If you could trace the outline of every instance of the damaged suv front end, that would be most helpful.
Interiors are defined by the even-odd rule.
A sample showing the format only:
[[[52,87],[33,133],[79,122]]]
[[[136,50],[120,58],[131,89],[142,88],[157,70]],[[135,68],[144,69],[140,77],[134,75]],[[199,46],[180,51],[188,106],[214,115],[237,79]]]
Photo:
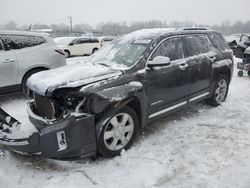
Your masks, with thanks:
[[[129,96],[133,97],[143,86],[139,83],[135,82],[133,78],[126,73],[126,66],[123,64],[113,66],[110,59],[102,60],[103,54],[92,57],[90,61],[67,66],[39,73],[33,76],[28,80],[27,85],[32,94],[28,103],[27,111],[30,122],[34,125],[37,131],[26,138],[10,139],[15,131],[13,127],[22,126],[19,122],[3,111],[0,112],[1,131],[7,133],[0,136],[0,143],[20,153],[33,154],[38,154],[46,158],[65,159],[63,160],[95,156],[97,153],[97,140],[98,134],[97,127],[102,125],[109,115],[109,116],[130,101]],[[124,43],[124,48],[131,50],[138,49],[131,62],[137,62],[147,48],[147,45],[134,45],[131,47]],[[122,58],[118,55],[125,50],[119,48],[119,51],[115,52],[115,58]],[[115,50],[110,46],[103,50]],[[10,116],[11,121],[7,121]]]

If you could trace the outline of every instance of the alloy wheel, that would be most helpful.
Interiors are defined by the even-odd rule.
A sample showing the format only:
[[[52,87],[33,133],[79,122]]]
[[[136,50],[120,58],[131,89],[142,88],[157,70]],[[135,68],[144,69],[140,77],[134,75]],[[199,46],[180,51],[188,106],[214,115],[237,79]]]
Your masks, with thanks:
[[[219,104],[225,101],[225,99],[227,92],[227,87],[228,87],[227,83],[225,79],[221,79],[221,81],[220,79],[216,86],[215,94],[215,98],[218,104]]]
[[[134,123],[133,119],[129,114],[125,113],[121,113],[117,114],[110,119],[104,131],[104,137],[103,137],[105,145],[109,150],[115,151],[119,150],[123,148],[128,144],[132,137],[134,130]]]

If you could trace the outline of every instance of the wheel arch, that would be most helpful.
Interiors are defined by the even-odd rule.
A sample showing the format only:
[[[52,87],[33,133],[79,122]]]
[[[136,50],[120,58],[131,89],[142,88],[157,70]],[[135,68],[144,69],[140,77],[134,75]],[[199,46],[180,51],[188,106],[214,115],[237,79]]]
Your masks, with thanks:
[[[49,68],[44,66],[39,66],[41,67],[36,67],[32,68],[27,71],[26,72],[23,76],[21,82],[22,85],[23,83],[23,82],[27,75],[34,71],[36,71],[41,70],[41,71],[45,70],[49,70]]]

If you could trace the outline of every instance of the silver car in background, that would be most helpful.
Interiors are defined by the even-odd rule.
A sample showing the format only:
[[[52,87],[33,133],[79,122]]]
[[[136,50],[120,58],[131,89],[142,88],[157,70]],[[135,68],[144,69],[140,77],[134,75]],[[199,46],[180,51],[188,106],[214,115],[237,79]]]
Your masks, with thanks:
[[[50,69],[66,65],[65,55],[63,50],[58,47],[55,43],[52,38],[48,37],[46,34],[42,34],[33,32],[17,31],[6,31],[2,30],[4,31],[0,31],[0,94],[5,94],[11,92],[18,91],[22,91],[26,92],[26,82],[29,77],[33,74],[41,71]]]

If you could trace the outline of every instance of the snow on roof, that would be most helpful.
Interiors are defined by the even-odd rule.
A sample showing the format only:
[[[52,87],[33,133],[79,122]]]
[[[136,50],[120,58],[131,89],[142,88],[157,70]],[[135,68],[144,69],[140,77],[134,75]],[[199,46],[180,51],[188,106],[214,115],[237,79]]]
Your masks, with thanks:
[[[145,29],[139,30],[123,36],[120,38],[120,42],[122,43],[126,43],[139,39],[150,38],[163,34],[171,32],[176,31],[176,28],[156,28],[152,29]]]

